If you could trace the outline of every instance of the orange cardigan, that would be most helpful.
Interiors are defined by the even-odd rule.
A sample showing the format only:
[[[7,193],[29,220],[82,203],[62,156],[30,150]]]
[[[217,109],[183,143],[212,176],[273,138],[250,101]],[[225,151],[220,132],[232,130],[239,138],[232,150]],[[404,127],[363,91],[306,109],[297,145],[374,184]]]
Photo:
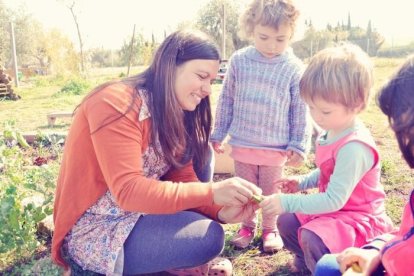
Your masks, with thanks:
[[[141,106],[141,99],[137,99],[134,104],[134,108],[124,116],[97,130],[103,124],[117,118],[126,111],[131,101],[134,89],[122,83],[117,83],[104,88],[84,101],[78,109],[75,115],[66,141],[58,180],[54,205],[54,222],[55,228],[52,243],[52,258],[58,264],[68,268],[61,255],[61,248],[64,238],[83,213],[97,201],[109,189],[117,203],[123,210],[152,214],[167,214],[189,209],[194,209],[216,220],[217,214],[221,207],[213,204],[213,197],[211,185],[198,182],[191,163],[178,170],[171,170],[162,178],[167,181],[161,181],[145,177],[141,155],[149,144],[150,132],[150,118],[139,121],[138,116]]]

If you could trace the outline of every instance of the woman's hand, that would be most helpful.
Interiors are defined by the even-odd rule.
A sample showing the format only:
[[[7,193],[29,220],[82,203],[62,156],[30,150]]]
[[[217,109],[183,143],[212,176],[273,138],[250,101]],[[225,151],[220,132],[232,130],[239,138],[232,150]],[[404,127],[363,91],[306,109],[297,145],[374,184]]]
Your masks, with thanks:
[[[224,145],[222,143],[218,142],[212,142],[212,146],[215,152],[219,154],[224,153],[225,149],[224,151]]]
[[[298,167],[302,165],[304,160],[304,158],[298,153],[294,151],[290,150],[288,150],[287,153],[287,160],[286,165],[289,166],[294,167]]]
[[[275,216],[284,213],[284,211],[281,204],[280,198],[280,194],[273,194],[268,196],[264,196],[262,201],[258,204],[262,209],[262,214],[264,214],[270,216]]]
[[[245,220],[253,215],[259,207],[256,203],[255,203],[251,201],[250,202],[242,206],[233,206],[231,207],[227,206],[222,208],[218,213],[218,217],[221,222],[226,223],[239,223]]]
[[[274,185],[280,189],[282,193],[295,193],[299,191],[299,182],[297,178],[293,177],[287,177],[289,178],[280,179],[274,182]]]
[[[241,178],[237,177],[233,177],[219,182],[212,183],[213,195],[213,200],[215,204],[225,206],[242,206],[248,203],[253,195],[261,195],[262,191],[256,185]]]
[[[341,272],[345,274],[342,275],[370,275],[373,273],[380,263],[380,252],[375,249],[364,249],[351,247],[344,250],[344,251],[337,255],[337,261],[340,267]],[[359,272],[354,271],[351,267],[357,265],[361,271]]]

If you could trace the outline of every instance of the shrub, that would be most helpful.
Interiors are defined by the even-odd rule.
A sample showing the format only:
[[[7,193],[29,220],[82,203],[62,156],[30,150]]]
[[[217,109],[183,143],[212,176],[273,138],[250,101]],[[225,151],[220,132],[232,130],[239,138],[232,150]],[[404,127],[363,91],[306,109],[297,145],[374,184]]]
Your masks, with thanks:
[[[57,164],[38,166],[34,165],[34,159],[40,157],[40,153],[44,157],[48,157],[49,153],[46,153],[44,148],[33,148],[27,145],[23,147],[19,141],[14,137],[22,136],[17,131],[13,129],[13,124],[8,122],[0,138],[0,223],[1,227],[0,236],[0,266],[4,261],[4,257],[11,254],[18,255],[33,254],[38,247],[40,243],[36,236],[37,224],[47,216],[52,214],[52,208],[57,172],[58,168]]]
[[[80,95],[89,89],[91,85],[90,84],[89,82],[83,79],[79,78],[80,79],[74,79],[70,80],[65,84],[63,86],[59,92],[59,94],[63,94],[68,95],[68,94],[73,95]]]

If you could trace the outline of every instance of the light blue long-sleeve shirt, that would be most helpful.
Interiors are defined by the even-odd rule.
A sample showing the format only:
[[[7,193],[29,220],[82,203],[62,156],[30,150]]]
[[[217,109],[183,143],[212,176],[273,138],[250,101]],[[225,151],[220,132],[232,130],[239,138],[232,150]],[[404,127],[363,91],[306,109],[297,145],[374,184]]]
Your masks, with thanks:
[[[229,144],[247,148],[277,150],[283,151],[292,150],[304,156],[309,146],[311,131],[306,105],[299,96],[299,83],[303,70],[303,63],[289,50],[280,55],[273,58],[267,58],[261,55],[256,48],[251,46],[235,52],[230,60],[229,65],[217,106],[214,128],[211,137],[211,141],[222,142],[226,136],[230,136]]]
[[[343,146],[338,152],[335,167],[332,175],[331,175],[327,189],[324,193],[304,194],[283,194],[280,196],[281,200],[281,204],[284,211],[290,213],[297,212],[305,214],[314,214],[334,212],[342,208],[347,202],[356,186],[362,178],[374,165],[374,155],[371,148],[361,142],[353,141]],[[320,169],[316,169],[310,173],[301,177],[299,185],[299,190],[305,190],[317,187],[320,173]],[[341,134],[329,140],[322,139],[317,142],[322,144],[330,144],[349,134],[354,128],[346,130]]]

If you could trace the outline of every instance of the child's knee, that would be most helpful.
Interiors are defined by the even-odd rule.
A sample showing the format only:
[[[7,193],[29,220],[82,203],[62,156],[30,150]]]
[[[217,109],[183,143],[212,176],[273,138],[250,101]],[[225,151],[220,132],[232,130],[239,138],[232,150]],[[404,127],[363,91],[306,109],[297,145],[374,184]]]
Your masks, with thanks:
[[[312,250],[315,246],[315,238],[319,239],[319,238],[315,233],[311,231],[306,229],[302,229],[300,235],[300,243],[302,248],[305,252],[308,251],[312,251]]]
[[[320,237],[312,231],[307,229],[302,229],[300,235],[300,241],[301,247],[305,255],[308,255],[313,257],[316,261],[320,259],[324,254],[330,253],[329,249],[326,246]]]
[[[297,233],[297,229],[301,226],[295,214],[291,213],[286,213],[278,216],[277,222],[277,226],[278,230],[282,236],[285,236],[292,233],[292,232]]]

